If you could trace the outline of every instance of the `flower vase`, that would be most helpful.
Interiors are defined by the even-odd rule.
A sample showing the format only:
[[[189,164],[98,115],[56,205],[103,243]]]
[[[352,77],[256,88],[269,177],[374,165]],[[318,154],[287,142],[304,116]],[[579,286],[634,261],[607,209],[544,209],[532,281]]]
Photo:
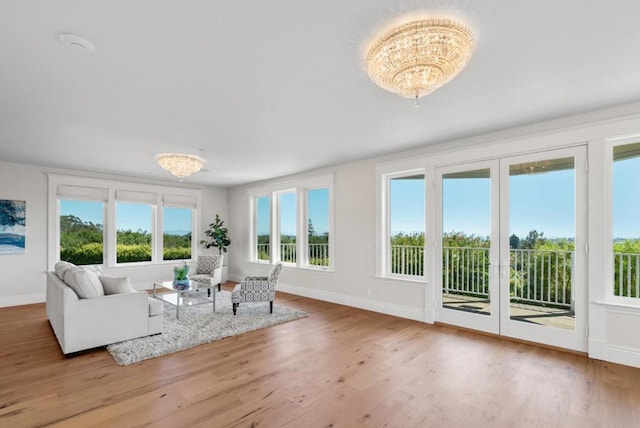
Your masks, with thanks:
[[[173,282],[174,288],[180,290],[184,290],[189,288],[189,280],[188,278],[189,266],[185,264],[184,266],[178,266],[174,267],[174,277]]]

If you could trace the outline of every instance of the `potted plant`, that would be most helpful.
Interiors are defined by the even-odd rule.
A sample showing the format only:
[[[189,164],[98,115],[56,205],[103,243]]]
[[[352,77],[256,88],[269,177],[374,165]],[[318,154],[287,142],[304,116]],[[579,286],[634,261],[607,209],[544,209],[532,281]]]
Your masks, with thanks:
[[[188,275],[189,271],[189,267],[186,263],[182,266],[178,266],[174,267],[174,279],[173,284],[175,288],[179,290],[189,288],[189,282]]]
[[[199,243],[207,249],[213,247],[217,247],[221,256],[223,252],[227,252],[227,247],[232,243],[228,235],[228,229],[224,226],[224,222],[217,213],[214,222],[209,225],[209,229],[205,230],[204,234],[209,238],[202,240]]]

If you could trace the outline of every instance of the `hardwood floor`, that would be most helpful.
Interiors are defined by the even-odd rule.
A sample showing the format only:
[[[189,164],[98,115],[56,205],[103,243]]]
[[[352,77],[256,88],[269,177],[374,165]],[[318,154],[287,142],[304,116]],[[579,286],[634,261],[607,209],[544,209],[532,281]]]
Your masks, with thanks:
[[[436,326],[280,293],[275,302],[308,311],[310,317],[215,342],[175,354],[124,367],[118,366],[104,349],[93,350],[71,358],[64,358],[47,320],[43,304],[0,309],[0,427],[46,426],[90,426],[119,427],[137,426],[268,427],[512,427],[628,427],[640,425],[640,369],[592,360],[582,356],[440,326]]]

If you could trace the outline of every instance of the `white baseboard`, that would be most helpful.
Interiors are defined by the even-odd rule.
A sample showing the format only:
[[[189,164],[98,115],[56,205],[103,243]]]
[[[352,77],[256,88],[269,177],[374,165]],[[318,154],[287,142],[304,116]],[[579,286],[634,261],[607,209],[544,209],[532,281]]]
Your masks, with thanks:
[[[600,340],[594,339],[589,339],[589,357],[619,364],[640,368],[640,350],[638,349],[616,345],[612,345]]]
[[[423,322],[428,318],[426,312],[411,307],[378,301],[359,297],[349,296],[337,293],[314,289],[288,284],[279,283],[277,289],[283,292],[324,301],[372,311]],[[429,318],[433,320],[433,313]]]
[[[41,303],[45,302],[46,298],[45,293],[38,293],[34,294],[27,294],[14,296],[0,297],[0,307],[4,307],[17,306],[37,303]]]

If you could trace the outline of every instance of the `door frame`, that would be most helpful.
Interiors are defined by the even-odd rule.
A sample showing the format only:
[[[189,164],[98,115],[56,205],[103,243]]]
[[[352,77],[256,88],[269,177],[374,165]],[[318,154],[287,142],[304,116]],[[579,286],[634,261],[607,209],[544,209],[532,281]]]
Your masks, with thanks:
[[[501,297],[500,320],[500,335],[578,351],[587,351],[587,295],[588,291],[587,270],[587,147],[584,145],[567,148],[548,150],[530,154],[505,157],[500,159],[500,289]],[[573,330],[568,330],[511,320],[510,314],[509,282],[510,278],[509,251],[510,221],[509,210],[509,165],[547,160],[574,157],[575,221],[575,239],[572,275],[572,294],[574,298],[575,324]]]
[[[435,168],[435,208],[434,223],[435,228],[434,239],[435,252],[434,313],[436,321],[451,324],[499,335],[500,330],[499,321],[499,313],[500,307],[499,303],[500,295],[498,291],[499,283],[498,272],[499,262],[499,208],[498,204],[499,184],[499,159],[480,161]],[[490,174],[490,208],[491,212],[490,221],[490,243],[489,260],[490,264],[489,281],[489,291],[490,315],[482,315],[443,307],[442,279],[443,253],[442,249],[443,223],[442,203],[443,191],[442,178],[445,174],[468,171],[480,170],[489,168]]]
[[[433,295],[435,321],[527,341],[578,351],[586,351],[588,342],[587,325],[588,284],[587,279],[587,169],[587,145],[582,145],[564,148],[552,149],[518,155],[512,155],[481,161],[472,161],[459,164],[438,167],[434,168],[434,223],[434,280]],[[574,330],[568,330],[510,320],[510,306],[509,286],[510,269],[509,262],[509,165],[565,157],[574,157],[575,191],[575,243],[574,264],[572,274],[572,292],[574,296],[575,326]],[[444,174],[456,172],[470,171],[489,168],[491,172],[491,231],[489,287],[490,293],[490,316],[482,315],[447,308],[443,308],[442,285],[442,217],[442,178]]]

